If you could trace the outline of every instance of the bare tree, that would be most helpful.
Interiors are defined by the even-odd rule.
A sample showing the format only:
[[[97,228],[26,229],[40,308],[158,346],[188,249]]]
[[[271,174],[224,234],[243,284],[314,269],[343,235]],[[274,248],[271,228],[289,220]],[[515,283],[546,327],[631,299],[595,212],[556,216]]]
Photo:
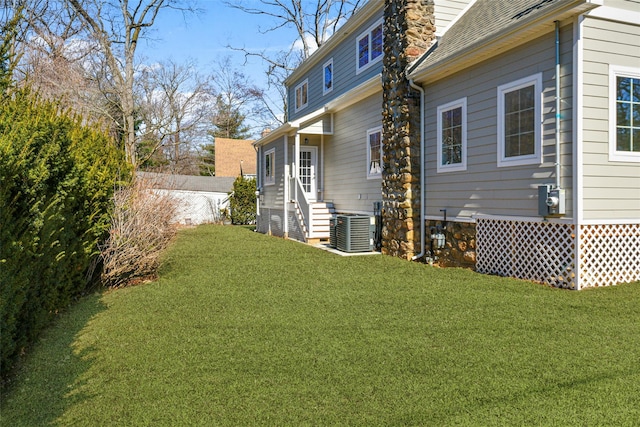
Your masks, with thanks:
[[[286,94],[283,90],[284,81],[288,76],[303,60],[307,58],[318,48],[349,18],[357,11],[363,1],[359,0],[257,0],[249,1],[241,0],[237,1],[225,1],[226,5],[249,14],[260,15],[270,19],[272,25],[260,30],[261,34],[286,29],[295,29],[295,35],[288,50],[272,54],[265,51],[250,51],[242,47],[229,47],[232,49],[241,51],[247,56],[257,56],[267,64],[266,74],[269,88],[276,91],[278,98],[277,103],[281,105],[283,111],[278,111],[279,106],[274,106],[275,101],[266,96],[271,91],[265,91],[262,99],[266,114],[279,122],[286,121]]]
[[[173,9],[185,12],[194,12],[195,10],[179,0],[63,0],[85,25],[88,33],[100,48],[100,52],[104,60],[104,70],[110,78],[106,80],[112,85],[117,101],[114,105],[118,107],[120,116],[116,121],[121,129],[124,148],[127,158],[134,167],[138,166],[137,146],[139,141],[136,131],[136,108],[134,96],[134,89],[136,61],[136,51],[139,40],[152,28],[159,13],[165,9]]]
[[[211,116],[215,101],[210,83],[198,73],[196,64],[192,61],[182,64],[168,60],[142,70],[139,74],[136,93],[140,126],[137,132],[142,136],[144,150],[138,150],[139,164],[145,163],[156,151],[161,151],[170,166],[174,170],[189,159],[195,147],[206,139],[206,131],[211,121]]]
[[[259,6],[248,6],[246,1],[224,1],[228,6],[238,9],[246,13],[270,17],[274,24],[260,32],[264,33],[275,31],[284,28],[292,28],[296,30],[297,41],[301,43],[301,54],[303,60],[309,57],[314,50],[319,47],[336,31],[338,27],[356,11],[362,0],[317,0],[313,1],[297,0],[258,0]],[[254,0],[249,4],[255,4]]]
[[[216,101],[212,122],[214,129],[210,132],[212,136],[240,139],[247,139],[251,130],[245,120],[248,115],[259,115],[263,112],[256,106],[255,101],[261,99],[264,95],[263,91],[252,83],[241,71],[233,67],[229,57],[225,57],[215,63],[211,79],[215,91]]]

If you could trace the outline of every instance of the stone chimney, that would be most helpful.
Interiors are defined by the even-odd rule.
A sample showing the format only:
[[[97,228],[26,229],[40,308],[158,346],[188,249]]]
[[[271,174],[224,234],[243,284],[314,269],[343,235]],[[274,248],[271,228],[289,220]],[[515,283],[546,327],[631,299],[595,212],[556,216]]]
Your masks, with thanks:
[[[261,133],[261,138],[263,138],[267,136],[267,135],[271,133],[271,129],[269,128],[264,128],[262,132]]]
[[[419,250],[420,234],[420,94],[411,88],[405,73],[408,66],[429,48],[435,38],[434,5],[433,0],[386,0],[384,10],[384,55],[382,76],[383,94],[383,138],[384,166],[382,176],[382,253],[410,260]]]

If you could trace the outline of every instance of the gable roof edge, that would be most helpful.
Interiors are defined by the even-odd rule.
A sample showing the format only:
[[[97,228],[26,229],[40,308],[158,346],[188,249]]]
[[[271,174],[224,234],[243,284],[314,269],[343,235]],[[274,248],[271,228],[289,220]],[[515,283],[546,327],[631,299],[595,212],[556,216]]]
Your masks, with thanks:
[[[522,22],[507,26],[486,38],[445,55],[442,59],[437,60],[431,64],[424,64],[438,48],[442,48],[437,41],[418,61],[416,61],[408,71],[408,77],[416,82],[433,81],[444,77],[455,72],[460,71],[520,45],[531,39],[533,35],[539,35],[539,30],[548,26],[550,31],[554,21],[566,19],[572,16],[584,13],[602,4],[602,0],[573,0],[566,2],[559,2],[553,7],[541,14],[525,18]]]

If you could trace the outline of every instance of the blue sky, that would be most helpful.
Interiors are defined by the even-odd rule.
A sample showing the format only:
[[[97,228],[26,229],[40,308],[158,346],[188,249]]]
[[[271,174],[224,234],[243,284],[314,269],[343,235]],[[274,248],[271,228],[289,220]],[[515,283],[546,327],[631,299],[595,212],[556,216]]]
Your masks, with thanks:
[[[214,63],[227,56],[231,57],[233,64],[255,80],[256,85],[261,82],[265,67],[258,58],[250,58],[248,64],[243,68],[244,57],[242,53],[230,50],[225,46],[243,47],[251,51],[261,51],[267,49],[278,51],[285,50],[296,39],[295,30],[283,28],[261,35],[260,29],[269,28],[273,23],[270,17],[262,15],[253,15],[228,7],[220,0],[201,0],[196,3],[205,11],[201,14],[183,17],[179,12],[164,10],[159,17],[152,34],[153,40],[142,41],[138,52],[152,62],[170,58],[179,63],[191,59],[196,61],[202,70],[212,69]]]
[[[261,33],[260,30],[271,28],[274,23],[271,17],[264,15],[252,15],[227,6],[220,0],[197,0],[197,6],[205,11],[201,14],[184,16],[182,13],[165,9],[161,12],[149,36],[138,45],[139,59],[148,64],[170,59],[178,63],[185,63],[190,60],[196,61],[201,75],[209,75],[215,70],[219,69],[218,63],[229,57],[233,67],[249,78],[251,83],[261,89],[266,90],[267,84],[265,75],[266,65],[260,58],[253,56],[246,58],[242,52],[231,50],[227,46],[243,48],[253,52],[261,52],[267,50],[278,52],[285,50],[296,40],[296,31],[291,28],[281,28],[274,32]],[[246,123],[254,128],[254,137],[258,136],[262,126],[252,121],[249,116]],[[261,6],[257,0],[245,0],[244,4],[256,7]],[[269,97],[274,101],[278,99],[277,93],[272,89]],[[282,105],[272,106],[279,110]]]

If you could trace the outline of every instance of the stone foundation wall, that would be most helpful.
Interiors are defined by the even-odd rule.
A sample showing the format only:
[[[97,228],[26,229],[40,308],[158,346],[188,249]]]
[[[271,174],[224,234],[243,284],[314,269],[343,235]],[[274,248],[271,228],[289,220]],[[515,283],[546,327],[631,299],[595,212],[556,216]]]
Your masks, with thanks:
[[[445,267],[462,267],[475,269],[476,263],[476,223],[470,223],[454,222],[448,221],[443,229],[443,221],[439,220],[426,220],[425,225],[426,237],[425,241],[426,249],[426,262],[430,261],[429,256],[434,264]],[[434,249],[430,256],[430,249],[432,246],[432,230],[441,230],[445,236],[445,247],[442,249]]]

